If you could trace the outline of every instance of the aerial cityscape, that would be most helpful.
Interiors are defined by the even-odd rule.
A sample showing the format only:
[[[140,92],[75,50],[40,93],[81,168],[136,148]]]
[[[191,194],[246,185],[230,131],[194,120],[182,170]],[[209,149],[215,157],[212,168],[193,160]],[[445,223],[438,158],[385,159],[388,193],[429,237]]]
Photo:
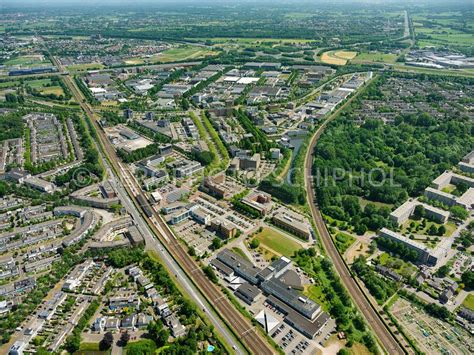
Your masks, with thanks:
[[[357,355],[376,354],[474,354],[474,6],[471,0],[246,0],[106,1],[4,0],[0,6],[0,354],[150,355],[155,354]]]

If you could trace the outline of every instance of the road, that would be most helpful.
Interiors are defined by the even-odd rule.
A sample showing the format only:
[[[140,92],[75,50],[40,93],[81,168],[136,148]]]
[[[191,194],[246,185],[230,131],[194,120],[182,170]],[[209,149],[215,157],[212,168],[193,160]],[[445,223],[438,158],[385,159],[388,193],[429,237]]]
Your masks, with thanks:
[[[320,212],[315,202],[315,196],[311,171],[312,171],[313,153],[318,140],[328,123],[336,117],[338,113],[348,105],[358,95],[356,94],[330,116],[326,120],[318,129],[313,136],[305,158],[305,186],[307,193],[307,199],[316,228],[327,254],[331,259],[337,272],[357,307],[363,315],[367,323],[372,329],[380,341],[382,345],[389,354],[405,354],[407,352],[398,342],[387,328],[380,315],[372,306],[355,280],[352,278],[350,270],[339,253],[330,235]]]
[[[243,342],[253,354],[272,354],[276,352],[262,337],[251,323],[235,308],[222,291],[207,278],[200,266],[184,249],[158,213],[153,210],[153,216],[147,216],[143,207],[139,202],[137,198],[142,192],[134,177],[127,168],[122,166],[113,147],[102,130],[91,108],[70,76],[66,74],[62,76],[65,82],[80,105],[93,124],[99,138],[99,142],[107,159],[115,173],[114,177],[124,189],[121,193],[126,197],[125,202],[138,222],[142,231],[148,228],[159,238],[155,238],[149,233],[145,233],[147,245],[170,262],[172,258],[179,267],[174,267],[176,277],[178,282],[188,277],[212,305],[217,313],[222,317],[233,330],[239,340]],[[210,318],[214,314],[203,300],[197,301],[196,296],[198,292],[191,292],[190,295],[200,306],[201,304]],[[66,73],[64,69],[57,59],[51,56],[52,60],[61,72]],[[216,321],[215,327],[225,332],[225,326]],[[230,344],[236,347],[238,346],[231,336],[227,335]],[[211,320],[217,321],[217,317],[212,317]],[[188,290],[192,290],[190,284]]]

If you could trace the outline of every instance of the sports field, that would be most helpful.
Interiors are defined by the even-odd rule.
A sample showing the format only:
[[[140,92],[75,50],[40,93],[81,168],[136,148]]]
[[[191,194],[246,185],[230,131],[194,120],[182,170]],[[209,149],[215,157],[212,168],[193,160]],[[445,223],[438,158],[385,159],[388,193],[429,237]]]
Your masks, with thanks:
[[[274,229],[264,227],[261,232],[256,234],[255,236],[260,242],[261,247],[268,248],[272,251],[285,256],[289,257],[293,256],[294,252],[304,247],[301,244],[280,232]]]

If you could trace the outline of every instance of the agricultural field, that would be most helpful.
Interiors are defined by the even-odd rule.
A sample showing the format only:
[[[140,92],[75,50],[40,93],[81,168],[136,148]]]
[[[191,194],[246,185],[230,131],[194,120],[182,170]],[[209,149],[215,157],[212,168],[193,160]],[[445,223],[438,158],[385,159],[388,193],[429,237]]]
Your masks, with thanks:
[[[422,12],[420,13],[415,13],[412,17],[417,44],[421,48],[434,46],[435,47],[448,47],[459,50],[467,55],[472,55],[473,51],[472,43],[474,34],[474,22],[471,17],[467,16],[460,11],[454,12],[442,12],[435,14]]]
[[[349,61],[353,59],[357,56],[357,52],[353,51],[349,51],[340,50],[336,51],[330,51],[324,52],[321,56],[321,60],[323,63],[337,65],[346,65]]]
[[[289,257],[293,256],[294,252],[302,248],[302,245],[296,241],[282,233],[272,228],[264,227],[261,232],[257,233],[254,237],[260,241],[260,246],[266,249],[270,249],[270,252],[276,253],[282,255]]]

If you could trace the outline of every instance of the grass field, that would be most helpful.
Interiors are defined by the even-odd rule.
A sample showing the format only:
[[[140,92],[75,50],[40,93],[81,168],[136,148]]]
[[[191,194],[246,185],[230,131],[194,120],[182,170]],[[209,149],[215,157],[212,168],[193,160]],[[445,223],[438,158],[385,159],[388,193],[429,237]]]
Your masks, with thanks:
[[[51,64],[49,61],[44,58],[44,56],[40,55],[24,55],[26,56],[22,56],[15,58],[9,60],[4,63],[5,66],[13,66],[32,67]]]
[[[53,82],[48,78],[44,79],[41,79],[26,81],[26,85],[27,85],[34,89],[38,90],[41,94],[46,95],[53,94],[58,96],[63,95],[64,95],[64,91],[62,87],[56,85],[54,86],[47,86],[45,85],[49,85]]]
[[[355,239],[354,237],[348,234],[340,232],[338,232],[334,238],[334,239],[336,246],[341,253],[343,253],[354,243]]]
[[[234,252],[246,260],[250,261],[246,254],[245,254],[241,248],[237,247],[233,247],[232,250]]]
[[[328,306],[326,302],[325,301],[324,302],[325,298],[322,285],[316,285],[310,284],[312,285],[305,285],[304,289],[303,294],[309,298],[317,302],[322,306],[323,310],[327,312],[328,310]]]
[[[36,80],[30,80],[25,83],[32,88],[37,89],[44,87],[46,85],[52,84],[50,79],[38,79]]]
[[[207,56],[212,56],[218,53],[203,47],[189,45],[185,45],[179,47],[166,50],[153,57],[152,62],[171,62],[187,60],[192,60],[206,57]]]
[[[463,29],[472,28],[472,21],[467,20],[464,14],[457,12],[443,12],[434,16],[424,13],[415,14],[412,18],[417,39],[417,43],[420,47],[441,46],[472,47],[472,34]]]
[[[375,52],[365,52],[358,54],[352,61],[352,63],[365,63],[369,62],[372,63],[376,62],[389,63],[395,63],[397,58],[396,54],[389,53]]]
[[[468,294],[466,298],[465,298],[463,302],[463,306],[473,311],[474,311],[474,295],[472,294]]]
[[[79,350],[86,351],[99,351],[99,343],[95,343],[83,342],[80,345],[80,346]]]
[[[354,59],[358,53],[354,51],[345,51],[341,50],[339,51],[332,51],[324,52],[321,56],[321,61],[327,64],[342,65],[346,65],[348,61]]]
[[[87,63],[85,64],[77,64],[68,66],[67,69],[71,71],[83,71],[92,70],[103,69],[104,67],[104,65],[100,63]]]
[[[19,84],[21,82],[17,81],[6,81],[4,82],[0,82],[0,88],[16,88]]]
[[[400,259],[395,258],[388,254],[384,252],[378,258],[379,263],[383,266],[385,266],[393,270],[399,274],[407,278],[413,275],[418,270],[415,266]]]
[[[57,96],[64,95],[64,93],[63,89],[59,86],[54,86],[50,87],[47,87],[39,89],[40,93],[44,95],[46,95],[53,94]]]
[[[264,248],[266,247],[279,254],[289,257],[293,256],[294,252],[302,248],[301,244],[286,236],[280,232],[270,228],[264,227],[261,232],[256,234],[255,237],[260,241],[260,245]]]

